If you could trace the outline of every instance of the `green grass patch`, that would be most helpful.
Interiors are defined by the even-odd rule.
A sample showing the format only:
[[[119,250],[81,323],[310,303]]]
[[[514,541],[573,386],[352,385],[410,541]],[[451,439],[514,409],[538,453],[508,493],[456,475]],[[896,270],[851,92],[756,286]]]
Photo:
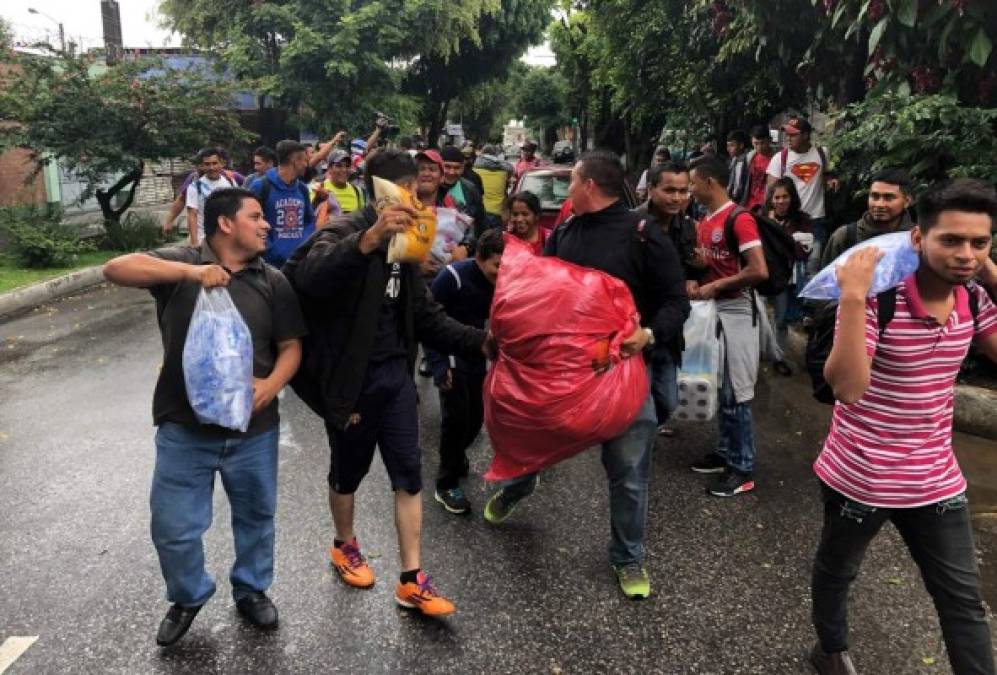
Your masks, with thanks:
[[[40,269],[36,268],[20,268],[9,258],[5,256],[0,256],[0,293],[6,292],[35,283],[58,277],[80,269],[102,264],[113,257],[121,254],[121,252],[100,250],[80,254],[77,258],[75,264],[69,267]]]

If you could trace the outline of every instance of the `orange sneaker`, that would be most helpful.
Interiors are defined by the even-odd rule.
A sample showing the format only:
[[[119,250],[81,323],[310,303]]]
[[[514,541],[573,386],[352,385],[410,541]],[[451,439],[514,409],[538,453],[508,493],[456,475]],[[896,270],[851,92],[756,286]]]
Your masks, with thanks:
[[[395,599],[398,605],[404,608],[417,610],[426,616],[435,617],[442,617],[454,613],[455,607],[450,601],[440,595],[432,584],[432,578],[423,571],[418,571],[417,582],[399,583],[396,589]]]
[[[374,585],[375,577],[365,558],[361,553],[355,537],[352,541],[346,542],[340,547],[330,546],[330,556],[333,567],[345,583],[351,586],[359,588],[368,588]]]

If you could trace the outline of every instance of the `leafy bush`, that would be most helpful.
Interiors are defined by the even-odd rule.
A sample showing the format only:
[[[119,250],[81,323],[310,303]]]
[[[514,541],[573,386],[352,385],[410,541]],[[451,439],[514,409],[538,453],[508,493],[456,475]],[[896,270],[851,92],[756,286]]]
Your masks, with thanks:
[[[869,94],[864,101],[850,105],[833,117],[827,140],[832,156],[832,162],[841,180],[843,189],[838,192],[830,205],[840,223],[855,218],[865,210],[865,201],[872,175],[884,168],[903,168],[911,173],[917,194],[936,181],[961,177],[974,177],[993,183],[997,182],[997,109],[961,106],[952,95],[911,95],[903,92],[885,91]]]
[[[35,206],[0,208],[0,233],[3,239],[3,252],[12,256],[18,265],[31,268],[52,268],[69,267],[75,262],[79,254],[94,250],[93,243],[81,240],[79,228],[61,223],[61,209],[49,205],[45,207]]]
[[[942,95],[907,95],[895,92],[885,92],[848,107],[835,117],[829,142],[836,166],[843,179],[861,189],[867,188],[869,179],[878,170],[890,167],[907,168],[921,189],[936,180],[960,177],[973,177],[997,183],[997,109],[960,106],[954,97]]]
[[[103,248],[110,250],[126,251],[147,250],[161,246],[166,240],[157,217],[151,214],[131,212],[122,221],[106,220],[104,224],[104,236],[101,243]]]

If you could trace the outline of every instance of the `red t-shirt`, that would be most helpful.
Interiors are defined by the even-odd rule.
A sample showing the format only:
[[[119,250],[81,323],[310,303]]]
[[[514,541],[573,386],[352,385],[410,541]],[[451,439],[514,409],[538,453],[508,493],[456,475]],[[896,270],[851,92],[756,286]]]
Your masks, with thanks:
[[[749,196],[746,206],[749,210],[759,205],[764,205],[765,201],[767,186],[767,170],[772,156],[767,156],[760,153],[756,153],[753,158],[749,168]]]
[[[735,275],[741,270],[739,256],[732,254],[725,235],[725,225],[727,217],[736,206],[733,202],[729,202],[714,213],[707,215],[697,226],[697,245],[707,262],[705,284]],[[735,220],[733,226],[738,252],[743,253],[749,249],[762,244],[755,219],[749,213],[742,213]],[[742,297],[743,291],[739,290],[719,295],[720,300]]]

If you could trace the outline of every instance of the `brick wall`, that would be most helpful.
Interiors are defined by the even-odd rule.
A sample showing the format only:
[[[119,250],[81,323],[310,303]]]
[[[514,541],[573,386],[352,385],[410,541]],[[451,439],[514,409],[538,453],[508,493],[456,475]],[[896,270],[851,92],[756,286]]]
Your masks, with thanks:
[[[25,150],[12,150],[0,155],[0,206],[10,206],[32,204],[45,204],[47,197],[43,177],[39,174],[26,184],[25,181],[33,169],[33,164],[30,160],[30,153]]]

